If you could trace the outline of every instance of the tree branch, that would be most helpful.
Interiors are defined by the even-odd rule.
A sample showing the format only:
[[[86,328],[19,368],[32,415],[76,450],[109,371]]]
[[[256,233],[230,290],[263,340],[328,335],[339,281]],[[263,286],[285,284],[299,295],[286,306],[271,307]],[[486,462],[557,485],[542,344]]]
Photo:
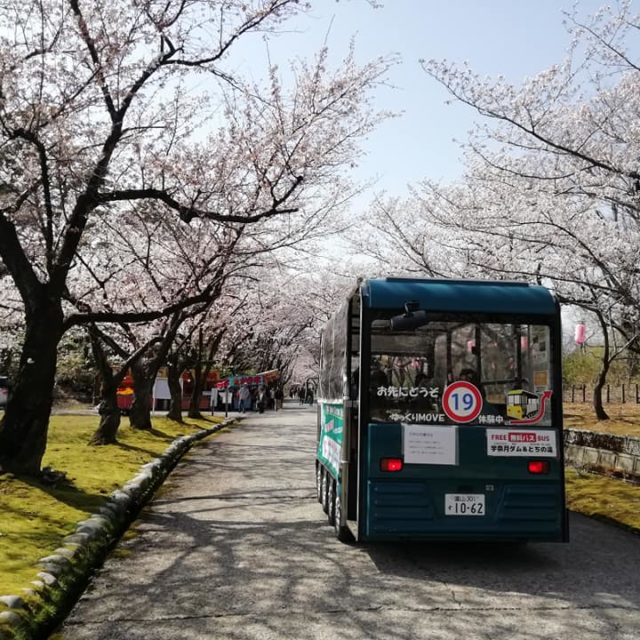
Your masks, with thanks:
[[[280,198],[274,199],[271,207],[261,212],[247,215],[221,214],[181,204],[164,190],[152,188],[122,190],[99,194],[97,198],[100,203],[145,199],[158,200],[177,212],[182,220],[188,223],[195,218],[205,218],[224,223],[233,223],[250,224],[260,220],[278,215],[297,212],[298,208],[291,208],[279,209],[280,205],[287,201],[302,182],[304,177],[298,175],[290,187]]]

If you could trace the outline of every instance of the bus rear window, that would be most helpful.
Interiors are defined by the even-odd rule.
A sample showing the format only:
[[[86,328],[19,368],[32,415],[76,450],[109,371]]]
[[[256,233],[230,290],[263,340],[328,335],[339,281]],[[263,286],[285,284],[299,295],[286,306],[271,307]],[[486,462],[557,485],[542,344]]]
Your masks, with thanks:
[[[371,420],[388,422],[453,424],[470,422],[493,425],[526,423],[547,426],[551,424],[552,368],[549,326],[505,322],[431,321],[411,330],[394,331],[383,318],[377,318],[372,324],[369,400]]]

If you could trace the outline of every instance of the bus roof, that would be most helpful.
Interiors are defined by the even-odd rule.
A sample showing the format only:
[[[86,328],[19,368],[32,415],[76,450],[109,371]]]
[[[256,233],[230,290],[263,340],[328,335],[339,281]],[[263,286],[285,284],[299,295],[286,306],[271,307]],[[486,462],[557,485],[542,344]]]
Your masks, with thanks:
[[[417,301],[423,310],[435,312],[455,312],[542,315],[552,316],[558,313],[555,297],[544,287],[521,282],[499,281],[429,279],[382,278],[363,280],[361,287],[363,303],[370,308],[381,309],[403,309],[406,301]]]

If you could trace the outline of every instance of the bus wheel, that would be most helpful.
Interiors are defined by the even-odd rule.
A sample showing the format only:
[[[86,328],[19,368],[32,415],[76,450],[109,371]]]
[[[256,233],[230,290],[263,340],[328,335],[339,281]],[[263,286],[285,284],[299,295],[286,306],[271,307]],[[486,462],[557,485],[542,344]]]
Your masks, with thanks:
[[[316,487],[317,499],[320,504],[322,501],[322,465],[318,463],[316,466]]]
[[[327,514],[328,518],[328,522],[330,526],[334,526],[335,520],[336,494],[336,483],[333,479],[329,479],[328,484],[328,496],[327,501],[328,509]]]
[[[340,496],[338,492],[336,492],[335,508],[334,513],[334,529],[336,537],[340,542],[353,542],[354,540],[352,535],[349,529],[341,524],[342,516],[342,508]]]
[[[324,466],[321,473],[322,474],[321,487],[321,502],[324,513],[328,513],[328,474]]]

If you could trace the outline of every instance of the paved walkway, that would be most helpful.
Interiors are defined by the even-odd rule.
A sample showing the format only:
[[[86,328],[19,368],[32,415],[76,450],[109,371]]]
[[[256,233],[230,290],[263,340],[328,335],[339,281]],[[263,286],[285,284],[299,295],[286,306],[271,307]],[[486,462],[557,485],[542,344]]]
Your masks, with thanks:
[[[640,537],[582,517],[573,517],[570,545],[537,544],[521,550],[488,545],[402,544],[344,545],[336,541],[314,496],[315,408],[301,407],[296,403],[286,403],[284,411],[250,415],[238,425],[196,447],[178,467],[136,525],[137,536],[121,544],[103,567],[61,631],[64,640],[97,639],[336,640],[461,640],[640,640]]]

